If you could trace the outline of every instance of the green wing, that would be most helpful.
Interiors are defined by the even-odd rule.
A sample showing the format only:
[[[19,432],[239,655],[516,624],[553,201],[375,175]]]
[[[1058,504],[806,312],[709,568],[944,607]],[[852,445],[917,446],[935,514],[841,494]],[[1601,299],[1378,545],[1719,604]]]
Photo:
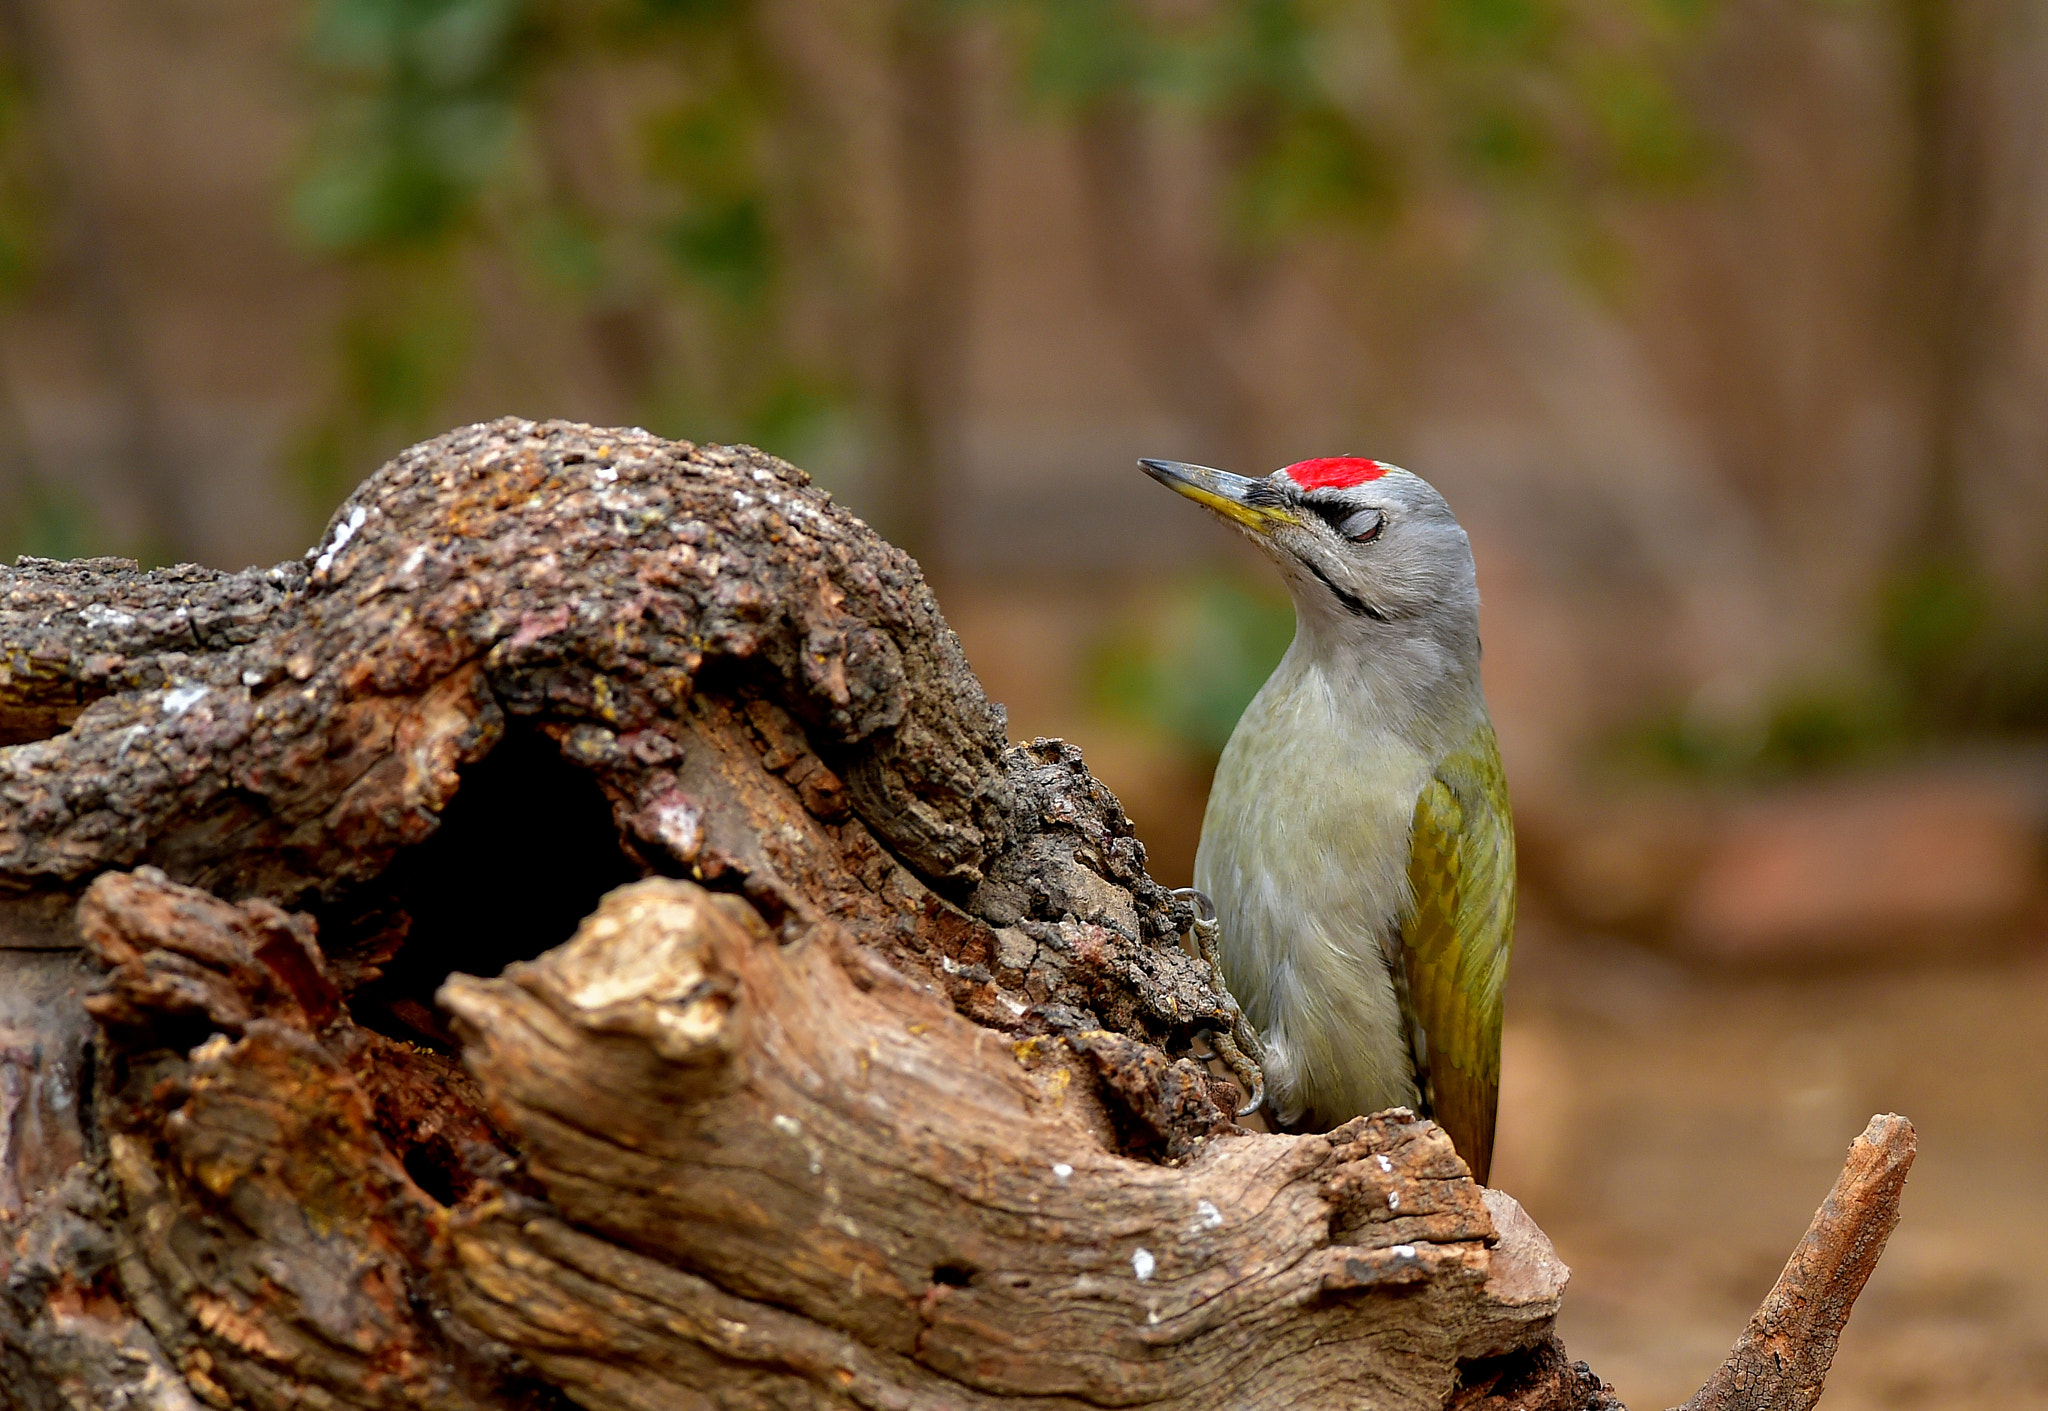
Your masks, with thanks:
[[[1426,1096],[1434,1116],[1482,1185],[1489,1177],[1499,1086],[1502,999],[1514,922],[1515,866],[1513,831],[1505,780],[1494,732],[1483,720],[1466,744],[1446,757],[1418,798],[1414,816],[1409,872],[1415,907],[1401,928],[1411,1026],[1416,1032],[1417,1057],[1427,1060]]]

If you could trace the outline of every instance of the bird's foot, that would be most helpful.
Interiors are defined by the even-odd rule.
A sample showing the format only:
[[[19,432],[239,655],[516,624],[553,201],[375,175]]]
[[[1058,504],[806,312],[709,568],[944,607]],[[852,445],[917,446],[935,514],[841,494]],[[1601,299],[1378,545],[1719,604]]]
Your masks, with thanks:
[[[1214,904],[1206,894],[1192,887],[1173,890],[1173,895],[1189,900],[1194,909],[1194,920],[1191,929],[1197,952],[1209,968],[1212,987],[1222,1002],[1223,1011],[1229,1022],[1228,1031],[1205,1030],[1202,1035],[1239,1081],[1249,1096],[1236,1115],[1242,1117],[1256,1112],[1265,1103],[1266,1087],[1263,1069],[1264,1046],[1256,1030],[1246,1018],[1224,978],[1217,952],[1218,922]]]

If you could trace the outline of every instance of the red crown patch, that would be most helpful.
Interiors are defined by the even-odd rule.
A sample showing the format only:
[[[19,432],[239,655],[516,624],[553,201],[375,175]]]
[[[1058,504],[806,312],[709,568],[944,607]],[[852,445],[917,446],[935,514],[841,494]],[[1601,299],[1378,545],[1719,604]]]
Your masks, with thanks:
[[[1285,467],[1285,472],[1301,489],[1348,488],[1380,478],[1386,473],[1387,467],[1375,460],[1359,457],[1326,457],[1306,460]]]

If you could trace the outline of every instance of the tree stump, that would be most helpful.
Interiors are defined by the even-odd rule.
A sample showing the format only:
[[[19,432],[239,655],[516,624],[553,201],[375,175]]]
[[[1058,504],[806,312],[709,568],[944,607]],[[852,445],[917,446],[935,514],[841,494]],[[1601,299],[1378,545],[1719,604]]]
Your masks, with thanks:
[[[1397,1109],[1307,1137],[1246,1132],[1231,1120],[1242,1094],[1190,1055],[1229,1015],[1205,968],[1179,945],[1189,908],[1153,882],[1123,810],[1062,741],[1011,746],[913,563],[774,457],[580,426],[506,420],[456,431],[398,456],[353,494],[305,561],[239,574],[23,559],[0,584],[0,1404],[10,1408],[1286,1407],[1583,1408],[1619,1405],[1551,1333],[1567,1272],[1510,1197],[1478,1187],[1435,1126]],[[1841,1325],[1895,1218],[1912,1136],[1902,1119],[1878,1119],[1756,1322],[1694,1406],[1811,1406]]]

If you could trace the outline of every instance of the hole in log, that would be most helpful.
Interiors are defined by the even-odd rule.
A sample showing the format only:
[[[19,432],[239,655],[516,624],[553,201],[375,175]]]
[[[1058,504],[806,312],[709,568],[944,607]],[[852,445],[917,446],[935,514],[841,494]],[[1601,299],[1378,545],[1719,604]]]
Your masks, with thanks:
[[[964,1288],[970,1285],[973,1271],[967,1267],[949,1264],[937,1266],[933,1271],[931,1279],[932,1284]]]
[[[596,780],[563,759],[555,745],[537,730],[514,722],[492,752],[463,772],[462,783],[433,838],[401,854],[374,885],[333,909],[342,920],[336,952],[379,939],[365,931],[403,929],[396,952],[350,1000],[357,1021],[388,1036],[454,1049],[433,996],[451,971],[492,977],[513,961],[530,959],[567,940],[605,892],[643,875],[619,849],[610,808]]]
[[[406,1172],[420,1189],[445,1208],[457,1205],[471,1183],[464,1172],[448,1169],[443,1148],[416,1145],[403,1150],[401,1160]]]

